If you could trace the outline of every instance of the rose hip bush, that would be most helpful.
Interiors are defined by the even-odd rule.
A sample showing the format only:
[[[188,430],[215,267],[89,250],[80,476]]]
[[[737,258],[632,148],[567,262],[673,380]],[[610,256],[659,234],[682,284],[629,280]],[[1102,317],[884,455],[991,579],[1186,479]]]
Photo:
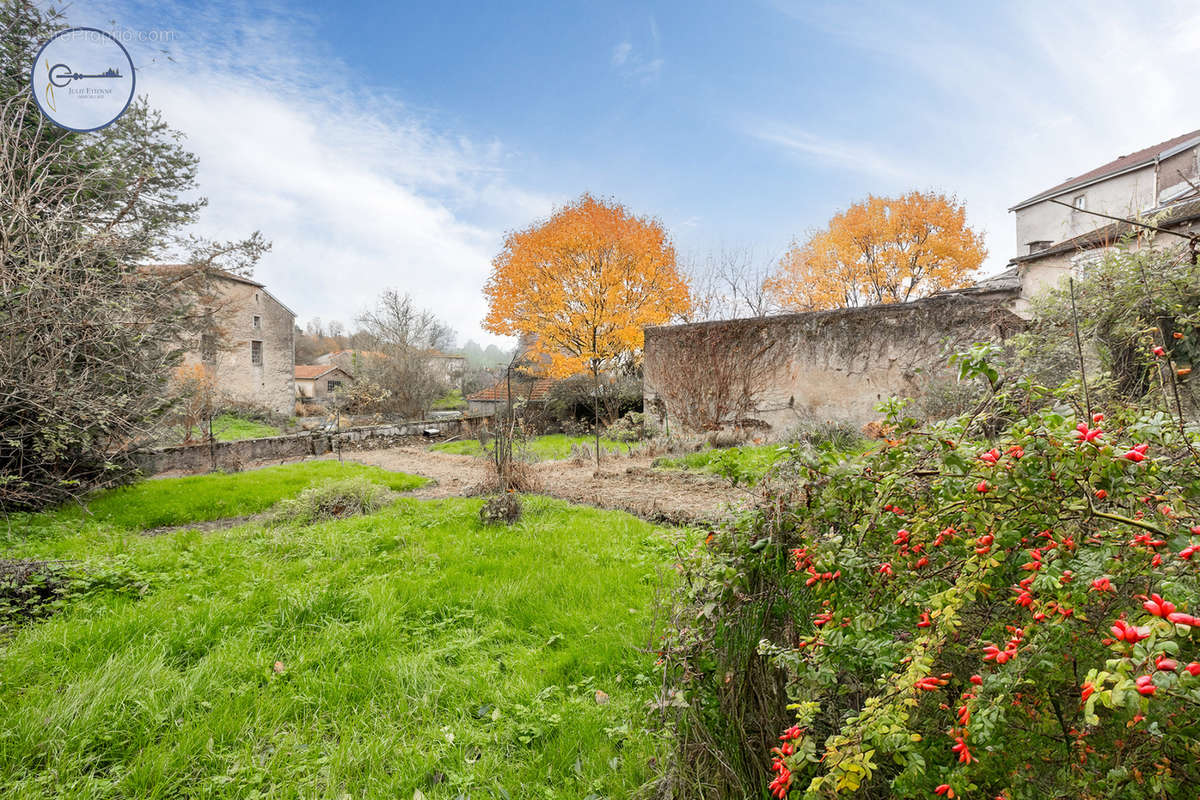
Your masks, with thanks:
[[[1115,408],[1089,417],[1054,404],[1022,413],[1035,405],[1011,397],[999,433],[987,440],[967,436],[978,425],[971,417],[920,429],[892,404],[892,438],[868,452],[850,455],[799,453],[769,494],[767,508],[710,537],[695,560],[683,566],[690,602],[662,652],[673,686],[670,705],[680,709],[678,774],[689,772],[691,796],[720,796],[750,789],[777,797],[1135,798],[1193,796],[1200,781],[1200,464],[1195,453],[1195,433],[1164,413]],[[755,652],[744,646],[750,630],[762,634]]]

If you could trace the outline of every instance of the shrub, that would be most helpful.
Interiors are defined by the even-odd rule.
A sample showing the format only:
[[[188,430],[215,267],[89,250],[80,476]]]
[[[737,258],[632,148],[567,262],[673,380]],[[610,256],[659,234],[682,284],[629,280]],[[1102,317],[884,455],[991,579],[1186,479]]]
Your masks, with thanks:
[[[634,442],[646,438],[651,438],[657,434],[657,428],[652,419],[646,417],[642,412],[630,411],[607,428],[604,435],[609,439],[621,442]]]
[[[678,797],[757,796],[766,785],[776,797],[1039,797],[1137,798],[1181,795],[1200,781],[1195,749],[1200,723],[1193,710],[1200,702],[1200,435],[1158,410],[1114,407],[1111,415],[1079,419],[1055,396],[1028,382],[992,399],[1008,423],[992,440],[981,440],[971,416],[919,429],[898,402],[887,406],[893,438],[856,455],[797,448],[790,481],[772,483],[771,503],[726,531],[715,533],[685,569],[685,601],[662,651],[673,686],[662,701],[678,708],[676,760],[667,775]]]
[[[305,525],[324,520],[374,513],[394,501],[397,495],[386,487],[363,478],[356,477],[324,482],[306,489],[296,496],[279,502],[270,516],[272,522],[276,524],[288,523]]]
[[[144,575],[131,565],[126,557],[122,556],[107,563],[87,565],[69,562],[28,559],[0,559],[0,632],[6,632],[25,623],[50,616],[65,608],[73,600],[98,592],[105,591],[136,597],[143,595],[149,590],[149,584]]]
[[[515,492],[506,492],[486,500],[480,510],[480,520],[487,525],[502,524],[512,525],[519,519],[521,511],[520,500]]]
[[[1145,248],[1133,252],[1113,251],[1084,267],[1084,275],[1075,283],[1073,314],[1070,287],[1062,287],[1034,298],[1035,324],[1014,342],[1022,372],[1047,385],[1057,385],[1065,375],[1078,374],[1079,358],[1072,330],[1077,321],[1089,375],[1093,401],[1141,399],[1150,393],[1160,394],[1173,407],[1177,390],[1182,405],[1197,409],[1197,398],[1190,372],[1200,358],[1200,266],[1185,250]]]

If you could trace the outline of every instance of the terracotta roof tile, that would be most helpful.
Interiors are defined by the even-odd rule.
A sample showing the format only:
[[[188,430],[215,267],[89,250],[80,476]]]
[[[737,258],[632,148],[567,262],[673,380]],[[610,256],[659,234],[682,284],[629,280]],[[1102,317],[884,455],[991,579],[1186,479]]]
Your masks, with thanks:
[[[538,378],[533,380],[514,378],[512,384],[512,393],[515,400],[527,400],[531,402],[543,402],[547,397],[552,387],[558,382],[553,379],[547,378]],[[492,386],[468,396],[468,401],[487,402],[506,402],[508,397],[507,382],[502,379]]]
[[[313,380],[333,371],[346,372],[335,364],[320,364],[318,365],[296,365],[294,368],[294,375],[295,379],[306,380]]]

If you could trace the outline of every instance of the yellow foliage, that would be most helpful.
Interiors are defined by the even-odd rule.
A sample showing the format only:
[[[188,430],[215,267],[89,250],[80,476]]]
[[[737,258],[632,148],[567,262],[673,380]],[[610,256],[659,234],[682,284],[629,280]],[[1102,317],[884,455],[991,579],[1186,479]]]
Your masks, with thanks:
[[[971,273],[979,267],[987,253],[982,236],[967,226],[963,204],[939,194],[914,191],[897,198],[870,197],[832,218],[827,228],[816,232],[804,244],[794,243],[765,284],[778,306],[802,311],[909,301],[943,290],[969,286]]]
[[[556,377],[601,370],[626,357],[638,358],[643,345],[643,326],[663,324],[689,308],[689,288],[677,269],[675,250],[659,220],[634,216],[617,202],[606,202],[585,194],[576,201],[556,211],[548,220],[508,235],[484,290],[490,306],[483,326],[494,334],[525,335],[536,342],[534,355],[545,357],[548,372]]]

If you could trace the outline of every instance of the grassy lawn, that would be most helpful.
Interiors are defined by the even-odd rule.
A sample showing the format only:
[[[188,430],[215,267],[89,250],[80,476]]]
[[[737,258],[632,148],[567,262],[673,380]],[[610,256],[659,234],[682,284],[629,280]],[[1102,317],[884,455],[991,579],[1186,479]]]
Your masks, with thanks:
[[[787,452],[786,448],[773,445],[750,445],[719,449],[711,449],[676,457],[664,457],[655,461],[655,467],[667,469],[690,470],[730,477],[737,476],[742,483],[758,481]]]
[[[432,410],[454,410],[466,408],[466,403],[460,390],[451,390],[447,394],[435,401],[432,406]]]
[[[661,755],[648,702],[655,696],[654,655],[641,652],[654,632],[650,610],[660,575],[670,575],[671,549],[668,533],[626,515],[527,497],[524,519],[514,527],[483,528],[478,521],[479,500],[401,501],[374,515],[295,528],[247,525],[220,531],[147,536],[136,531],[162,523],[156,503],[176,495],[202,495],[259,476],[243,475],[146,482],[124,491],[124,513],[27,536],[39,518],[19,518],[3,556],[75,559],[84,570],[126,575],[144,591],[103,585],[69,601],[64,611],[44,621],[23,626],[0,646],[0,796],[7,798],[458,798],[623,798],[653,776],[649,759]],[[172,519],[207,517],[211,506],[180,503]],[[251,492],[226,510],[245,515],[262,505]],[[319,474],[332,461],[297,465]]]
[[[280,428],[257,420],[247,419],[230,414],[223,414],[213,418],[212,426],[214,438],[218,441],[237,441],[246,439],[276,436],[283,432]],[[183,426],[173,426],[166,431],[164,445],[180,444],[185,438],[186,432]],[[202,438],[207,435],[207,423],[197,428],[193,427],[192,432],[195,437]]]
[[[526,458],[536,461],[559,460],[570,457],[572,446],[578,444],[591,445],[595,442],[591,436],[570,436],[563,434],[551,434],[533,438],[526,443],[523,452]],[[476,456],[483,456],[483,450],[478,440],[470,439],[437,444],[432,446],[432,450],[449,453]],[[619,449],[624,452],[630,448],[630,443],[601,438],[601,445],[607,450]]]
[[[326,460],[277,466],[237,473],[218,473],[173,479],[151,480],[131,486],[98,493],[88,499],[86,510],[76,505],[30,517],[15,514],[17,528],[75,527],[86,519],[135,530],[177,525],[252,514],[264,511],[282,499],[295,496],[314,483],[330,479],[364,476],[397,491],[409,490],[424,484],[426,479],[364,465]]]
[[[227,414],[214,418],[213,423],[214,436],[219,441],[235,441],[244,439],[268,437],[280,435],[281,430],[277,427],[255,420],[245,419]]]

